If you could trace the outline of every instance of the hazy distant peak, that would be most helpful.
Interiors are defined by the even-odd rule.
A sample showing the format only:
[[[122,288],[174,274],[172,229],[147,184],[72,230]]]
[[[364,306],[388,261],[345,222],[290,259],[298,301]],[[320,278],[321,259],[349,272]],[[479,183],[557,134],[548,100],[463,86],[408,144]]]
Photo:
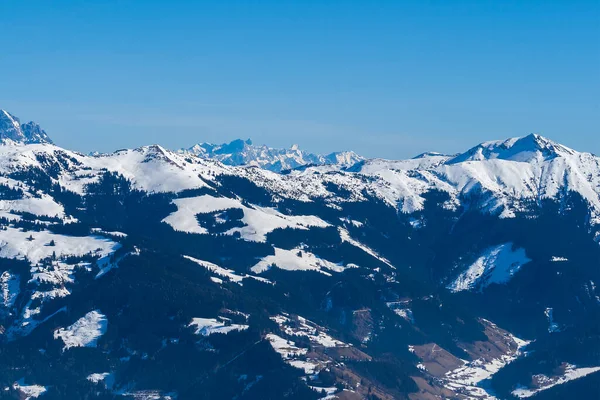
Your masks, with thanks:
[[[300,149],[298,144],[294,144],[287,149],[273,148],[263,145],[254,145],[251,140],[236,139],[228,143],[218,145],[210,143],[199,143],[187,149],[179,150],[184,153],[190,153],[203,158],[217,159],[227,165],[255,165],[276,172],[293,169],[303,166],[333,164],[345,167],[350,166],[364,159],[352,151],[342,152],[336,152],[325,155],[310,153]]]

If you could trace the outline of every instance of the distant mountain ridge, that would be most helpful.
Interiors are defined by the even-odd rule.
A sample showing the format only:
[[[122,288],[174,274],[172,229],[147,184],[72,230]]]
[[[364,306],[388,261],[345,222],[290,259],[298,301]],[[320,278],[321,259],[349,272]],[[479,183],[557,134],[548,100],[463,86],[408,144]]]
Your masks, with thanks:
[[[540,204],[544,199],[561,200],[572,192],[577,193],[589,204],[591,225],[600,227],[600,158],[590,153],[576,151],[537,134],[531,134],[523,137],[481,143],[462,153],[449,155],[433,152],[427,152],[407,160],[366,159],[353,152],[335,152],[324,156],[300,150],[297,145],[282,149],[254,145],[251,140],[238,139],[221,145],[202,143],[174,152],[157,145],[147,146],[130,150],[120,150],[111,154],[93,154],[83,164],[92,163],[94,171],[111,170],[113,164],[118,166],[117,172],[132,180],[133,185],[140,181],[142,190],[157,190],[176,191],[198,187],[197,179],[186,175],[202,166],[203,174],[211,173],[246,176],[259,186],[270,187],[275,185],[281,196],[307,200],[321,198],[331,201],[348,201],[348,198],[332,196],[328,188],[332,185],[346,190],[346,194],[356,200],[364,198],[366,192],[407,214],[423,210],[427,195],[432,191],[446,192],[450,197],[446,206],[452,208],[479,199],[476,208],[483,212],[512,217],[531,208],[533,204]],[[0,114],[0,137],[3,144],[53,144],[47,134],[35,123],[20,124],[19,119],[3,110]],[[177,170],[190,171],[174,180],[161,181],[145,175],[139,177],[136,171],[149,171],[145,161],[139,165],[133,154],[143,155],[159,163],[154,168],[159,175],[177,165]],[[287,174],[276,179],[269,174],[249,172],[247,166],[256,166],[263,170]],[[54,153],[58,148],[53,146],[49,153]],[[45,152],[46,147],[34,150]]]
[[[208,143],[199,143],[187,149],[182,149],[179,153],[192,154],[204,158],[215,159],[227,165],[252,165],[276,172],[293,169],[309,165],[326,165],[330,164],[344,167],[348,167],[364,159],[364,158],[351,151],[335,152],[325,155],[316,154],[300,150],[297,144],[287,149],[272,148],[265,145],[254,145],[250,139],[244,140],[238,139],[231,142],[219,145]]]

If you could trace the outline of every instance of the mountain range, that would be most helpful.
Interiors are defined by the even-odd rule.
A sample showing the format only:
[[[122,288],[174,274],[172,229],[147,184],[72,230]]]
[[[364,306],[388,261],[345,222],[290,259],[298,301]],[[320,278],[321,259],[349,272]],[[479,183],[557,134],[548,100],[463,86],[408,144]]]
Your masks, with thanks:
[[[247,165],[256,166],[276,172],[280,172],[310,165],[336,165],[348,167],[364,159],[352,151],[330,153],[326,156],[307,152],[299,149],[297,144],[288,149],[279,149],[253,145],[251,139],[245,140],[238,139],[229,143],[218,145],[206,143],[197,144],[187,149],[179,150],[183,154],[190,154],[205,158],[215,159],[227,165]]]
[[[103,154],[86,155],[58,147],[36,123],[23,124],[9,112],[0,113],[0,397],[18,399],[162,399],[519,399],[596,398],[600,393],[600,171],[600,157],[579,152],[537,135],[483,143],[454,156],[429,152],[408,160],[365,159],[350,151],[320,156],[297,149],[274,149],[239,140],[224,145],[200,144],[176,152],[154,145]]]

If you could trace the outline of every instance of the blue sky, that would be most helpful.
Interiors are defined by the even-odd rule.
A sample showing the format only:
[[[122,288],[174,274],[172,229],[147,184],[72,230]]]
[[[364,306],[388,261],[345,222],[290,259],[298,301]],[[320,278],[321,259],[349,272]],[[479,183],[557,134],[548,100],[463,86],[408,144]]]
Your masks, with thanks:
[[[453,153],[483,141],[538,133],[575,148],[600,153],[600,4],[599,0],[391,1],[91,1],[0,1],[0,27],[3,37],[0,53],[0,106],[25,120],[37,120],[60,146],[83,151],[107,151],[157,142],[173,149],[203,141],[222,142],[240,137],[279,147],[298,143],[304,149],[319,152],[350,149],[370,157],[405,158],[428,150]]]

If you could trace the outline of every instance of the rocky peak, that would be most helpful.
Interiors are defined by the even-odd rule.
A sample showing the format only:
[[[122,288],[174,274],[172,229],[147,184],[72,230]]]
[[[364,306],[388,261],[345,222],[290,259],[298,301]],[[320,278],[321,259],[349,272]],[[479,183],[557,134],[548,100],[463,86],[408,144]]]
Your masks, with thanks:
[[[43,129],[33,121],[21,124],[19,118],[4,110],[0,110],[0,141],[5,144],[24,144],[47,143],[52,143],[52,141]]]

